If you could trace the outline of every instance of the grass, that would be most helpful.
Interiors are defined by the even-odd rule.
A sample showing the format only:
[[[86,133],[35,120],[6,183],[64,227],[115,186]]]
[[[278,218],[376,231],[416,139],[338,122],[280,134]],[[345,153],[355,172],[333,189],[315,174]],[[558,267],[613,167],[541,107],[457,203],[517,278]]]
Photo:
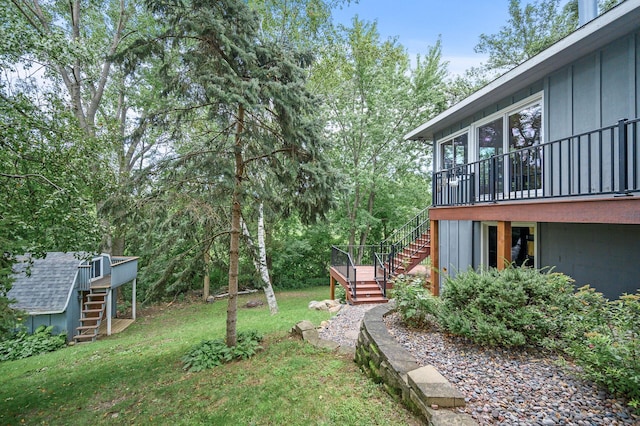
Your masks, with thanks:
[[[360,372],[351,359],[318,349],[291,337],[287,331],[298,321],[307,319],[317,324],[330,317],[328,313],[307,310],[308,301],[327,298],[327,287],[277,293],[280,315],[271,316],[267,306],[251,309],[239,308],[238,330],[257,330],[265,334],[264,349],[253,358],[198,373],[183,372],[180,359],[190,347],[204,339],[224,338],[226,323],[226,300],[211,304],[183,303],[168,307],[161,306],[143,315],[124,332],[89,344],[77,345],[52,353],[0,364],[0,424],[166,424],[187,425],[200,424],[223,425],[322,425],[421,424],[418,420]],[[240,297],[239,307],[250,300],[264,297],[251,295]]]

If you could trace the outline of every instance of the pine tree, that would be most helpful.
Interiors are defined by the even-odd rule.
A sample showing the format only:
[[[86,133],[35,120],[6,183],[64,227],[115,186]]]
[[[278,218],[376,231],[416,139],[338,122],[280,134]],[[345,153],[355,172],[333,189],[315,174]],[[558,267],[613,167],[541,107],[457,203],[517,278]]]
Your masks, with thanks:
[[[251,168],[259,166],[261,174],[269,174],[282,185],[281,195],[296,199],[297,206],[310,220],[324,213],[330,206],[331,178],[328,174],[329,168],[323,165],[323,143],[319,123],[313,114],[316,107],[315,100],[305,87],[306,72],[303,67],[309,64],[310,56],[260,38],[258,16],[241,0],[201,0],[188,3],[169,1],[149,1],[150,9],[168,24],[168,30],[155,40],[167,48],[177,49],[181,52],[182,70],[164,75],[167,89],[179,94],[185,103],[182,120],[188,120],[195,110],[206,110],[209,117],[216,120],[220,131],[207,142],[216,147],[203,154],[215,156],[232,164],[233,174],[226,179],[230,194],[229,295],[227,313],[227,346],[236,346],[237,298],[242,209],[250,187]]]

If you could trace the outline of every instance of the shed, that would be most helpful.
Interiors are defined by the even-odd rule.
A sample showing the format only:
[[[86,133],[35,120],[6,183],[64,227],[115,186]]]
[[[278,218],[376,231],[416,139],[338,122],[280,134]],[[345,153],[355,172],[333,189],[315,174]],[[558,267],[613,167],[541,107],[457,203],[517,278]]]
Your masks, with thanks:
[[[28,331],[32,332],[41,325],[53,326],[53,333],[67,333],[67,340],[92,341],[97,337],[100,326],[106,317],[106,334],[111,334],[111,323],[117,311],[117,300],[112,295],[114,289],[124,284],[132,283],[132,317],[135,321],[137,257],[112,257],[107,254],[92,255],[80,252],[48,252],[44,258],[34,258],[28,255],[22,256],[14,269],[14,281],[8,297],[16,301],[11,307],[24,311],[28,315],[24,322]]]

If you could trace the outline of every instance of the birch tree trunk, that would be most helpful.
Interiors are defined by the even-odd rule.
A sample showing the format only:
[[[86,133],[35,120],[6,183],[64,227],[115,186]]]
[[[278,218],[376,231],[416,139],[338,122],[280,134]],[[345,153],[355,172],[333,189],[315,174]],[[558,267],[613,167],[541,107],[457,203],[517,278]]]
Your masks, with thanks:
[[[267,266],[264,222],[263,203],[261,201],[259,206],[258,227],[259,268],[259,272],[263,282],[265,295],[267,299],[271,314],[274,315],[278,313],[278,306],[271,282]]]
[[[263,287],[272,316],[278,313],[277,301],[271,283],[266,260],[266,247],[264,239],[263,203],[261,202],[259,206],[258,231],[258,242],[259,248],[257,251],[249,230],[244,220],[241,222],[242,226],[242,231],[247,241],[255,268],[260,276],[263,283]]]

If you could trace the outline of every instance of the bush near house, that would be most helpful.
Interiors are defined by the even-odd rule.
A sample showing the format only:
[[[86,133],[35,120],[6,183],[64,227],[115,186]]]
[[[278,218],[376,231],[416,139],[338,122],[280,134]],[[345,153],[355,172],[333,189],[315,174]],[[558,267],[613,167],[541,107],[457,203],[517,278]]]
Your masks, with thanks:
[[[404,321],[412,327],[428,329],[436,321],[439,314],[440,304],[441,299],[432,295],[428,288],[424,278],[407,276],[402,275],[395,279],[392,297],[396,298],[396,308],[400,313]]]
[[[30,334],[25,331],[20,331],[12,338],[0,342],[0,362],[25,358],[43,353],[55,351],[66,346],[66,333],[55,335],[52,334],[53,326],[46,327],[42,325],[35,330],[33,334]]]
[[[565,322],[558,314],[573,304],[573,280],[565,275],[548,271],[541,271],[530,268],[511,267],[504,270],[490,269],[477,272],[472,270],[459,274],[454,278],[447,278],[442,293],[442,303],[439,314],[439,322],[449,332],[466,337],[481,345],[522,346],[546,346],[553,340],[559,338],[564,331]]]
[[[562,274],[528,268],[511,267],[501,271],[496,270],[468,271],[446,279],[440,300],[434,297],[420,280],[401,278],[394,285],[394,294],[399,312],[407,324],[427,328],[437,324],[443,331],[468,338],[476,344],[508,347],[519,346],[543,347],[567,354],[581,367],[585,377],[605,387],[611,392],[628,397],[631,406],[640,407],[640,291],[634,295],[624,295],[615,301],[609,301],[586,285],[574,293],[571,278]]]
[[[579,289],[575,296],[576,302],[574,310],[566,313],[569,325],[564,337],[566,344],[565,350],[582,368],[585,377],[606,387],[609,391],[627,396],[634,407],[640,408],[640,289],[635,295],[624,295],[614,301],[609,301],[590,287],[586,286]]]

